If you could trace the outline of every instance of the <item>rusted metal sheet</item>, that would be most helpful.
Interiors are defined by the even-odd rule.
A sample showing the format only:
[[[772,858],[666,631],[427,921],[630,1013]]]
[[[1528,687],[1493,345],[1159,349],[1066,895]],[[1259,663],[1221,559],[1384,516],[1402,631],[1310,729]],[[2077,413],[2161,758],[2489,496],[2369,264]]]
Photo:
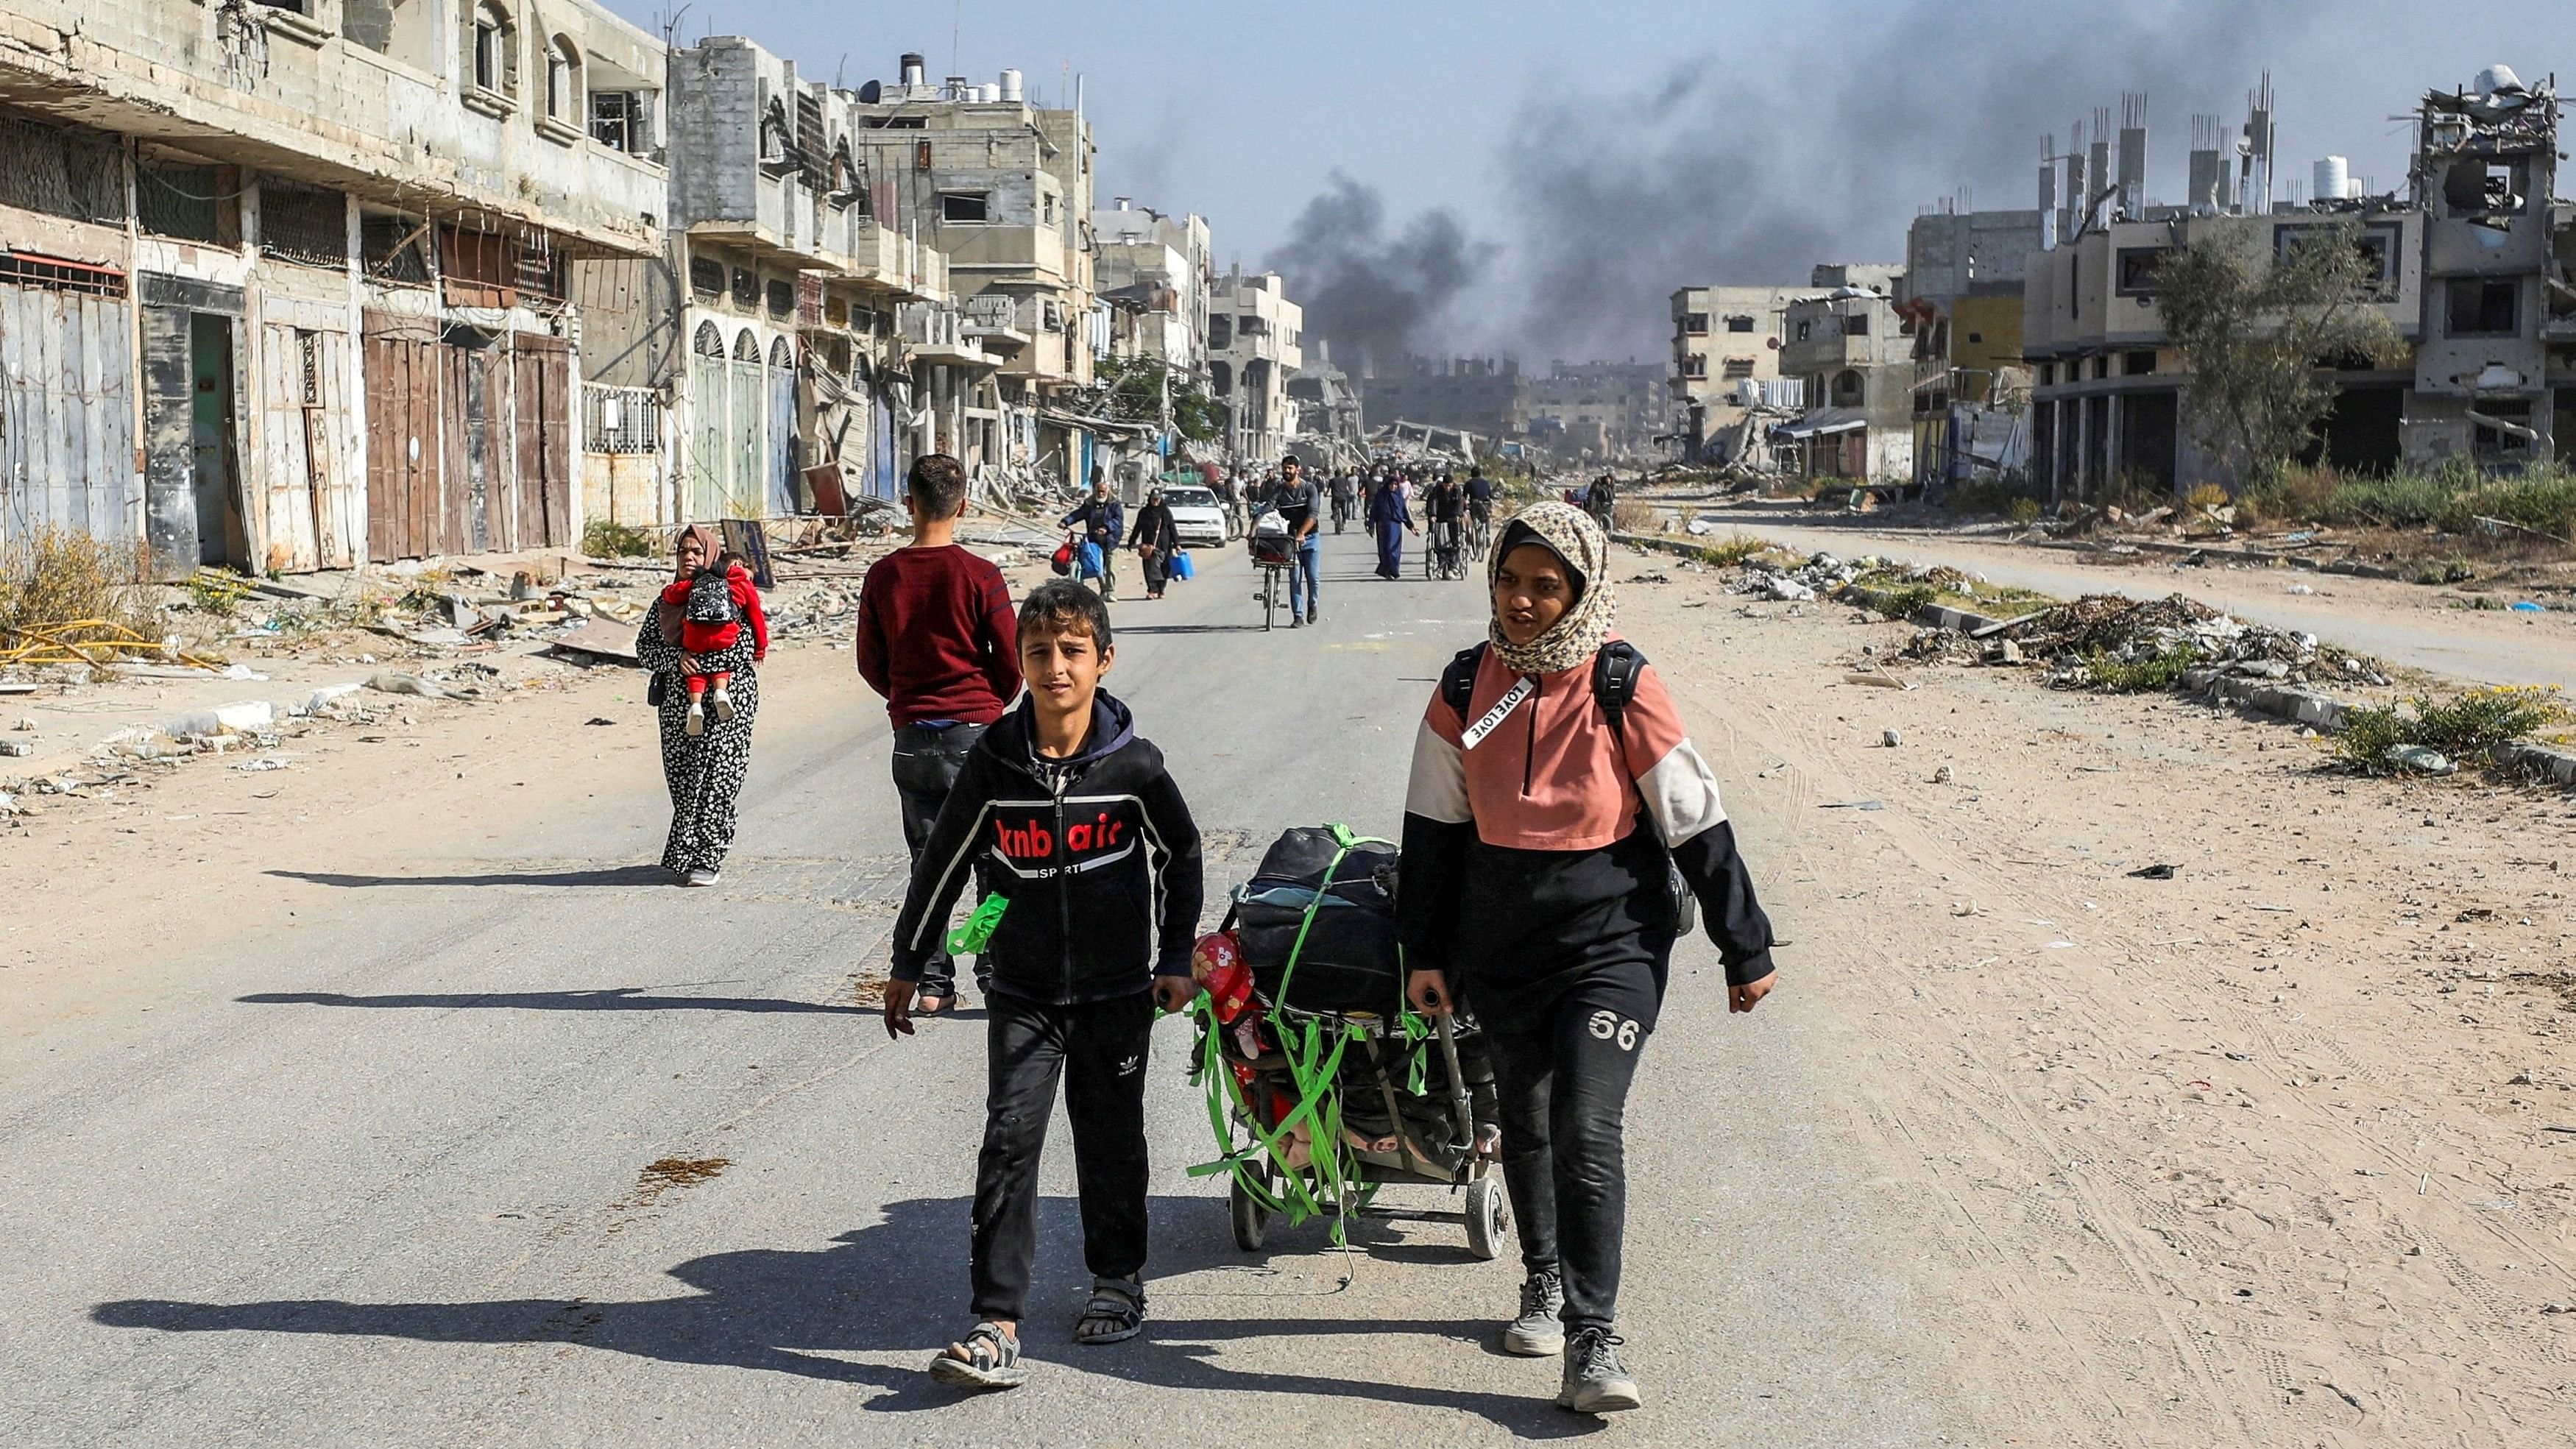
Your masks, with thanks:
[[[132,314],[119,277],[119,296],[35,287],[0,286],[0,534],[16,537],[49,525],[118,540],[135,538],[142,516],[142,487],[136,461],[134,436]]]

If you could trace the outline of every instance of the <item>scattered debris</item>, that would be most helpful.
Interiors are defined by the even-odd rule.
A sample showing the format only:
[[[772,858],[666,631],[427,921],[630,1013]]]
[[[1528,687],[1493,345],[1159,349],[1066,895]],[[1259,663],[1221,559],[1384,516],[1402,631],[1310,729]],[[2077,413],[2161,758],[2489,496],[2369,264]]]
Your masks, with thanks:
[[[2445,776],[2456,772],[2458,765],[2442,752],[2423,745],[2400,744],[2390,746],[2383,755],[2389,763],[2402,769],[2426,775]]]
[[[1937,784],[1948,784],[1953,782],[1954,776],[1952,766],[1945,763],[1936,768],[1931,777],[1930,783]]]
[[[2169,880],[2175,878],[2177,869],[2174,865],[2166,863],[2157,863],[2127,872],[2130,877],[2151,880]]]
[[[1882,747],[1892,749],[1900,747],[1902,742],[1901,735],[1898,730],[1891,728],[1882,731]]]
[[[1817,808],[1833,810],[1840,810],[1844,809],[1866,811],[1877,811],[1883,809],[1883,803],[1878,800],[1865,800],[1861,801],[1823,803]]]

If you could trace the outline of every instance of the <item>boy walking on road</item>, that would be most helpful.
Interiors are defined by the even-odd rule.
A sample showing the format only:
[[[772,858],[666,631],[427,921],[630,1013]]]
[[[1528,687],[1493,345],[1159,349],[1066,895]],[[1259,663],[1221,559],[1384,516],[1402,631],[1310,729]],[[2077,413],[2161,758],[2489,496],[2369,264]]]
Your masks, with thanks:
[[[1097,687],[1115,659],[1106,602],[1072,581],[1051,580],[1032,592],[1018,616],[1018,648],[1028,693],[972,750],[919,859],[895,931],[884,1015],[889,1036],[910,1035],[913,994],[970,874],[985,893],[978,914],[990,921],[987,1123],[978,1162],[970,1246],[974,1328],[934,1358],[928,1370],[941,1383],[993,1390],[1024,1382],[1019,1335],[1036,1250],[1039,1161],[1060,1078],[1071,1124],[1091,1295],[1073,1327],[1077,1345],[1107,1345],[1137,1336],[1145,1313],[1147,1155],[1142,1094],[1155,1010],[1180,1011],[1194,992],[1189,963],[1204,891],[1198,829],[1157,748],[1137,735],[1129,709]]]
[[[996,565],[954,543],[955,528],[967,495],[967,478],[958,460],[945,454],[921,456],[910,472],[905,503],[914,527],[912,542],[869,568],[862,586],[856,624],[856,667],[869,686],[885,698],[894,729],[892,769],[906,842],[916,861],[969,752],[1020,690],[1015,623],[1006,582]],[[944,1012],[956,999],[954,961],[943,948],[924,959],[914,1010],[929,1016]]]

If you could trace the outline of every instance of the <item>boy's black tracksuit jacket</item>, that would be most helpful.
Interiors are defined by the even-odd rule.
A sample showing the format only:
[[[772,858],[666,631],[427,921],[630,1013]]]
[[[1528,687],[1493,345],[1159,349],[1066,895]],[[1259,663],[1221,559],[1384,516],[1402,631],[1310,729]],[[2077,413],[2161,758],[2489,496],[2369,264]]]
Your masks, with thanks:
[[[1070,1005],[1134,995],[1149,989],[1152,974],[1187,974],[1203,900],[1200,835],[1157,747],[1137,735],[1128,708],[1105,692],[1095,695],[1092,727],[1080,752],[1062,761],[1038,757],[1034,748],[1028,701],[995,722],[971,751],[920,854],[894,934],[892,976],[917,983],[925,964],[939,953],[952,909],[971,873],[985,895],[1000,894],[1010,901],[985,952],[993,989],[1037,1004]]]

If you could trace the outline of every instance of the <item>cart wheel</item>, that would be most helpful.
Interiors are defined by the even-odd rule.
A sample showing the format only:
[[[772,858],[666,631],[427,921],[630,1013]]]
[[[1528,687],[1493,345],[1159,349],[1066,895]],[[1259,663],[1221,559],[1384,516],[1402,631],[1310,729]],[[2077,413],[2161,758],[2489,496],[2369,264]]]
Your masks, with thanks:
[[[1234,1240],[1239,1249],[1247,1253],[1259,1253],[1264,1248],[1269,1211],[1251,1195],[1240,1177],[1229,1177],[1229,1215]]]
[[[1469,1250],[1477,1259],[1490,1261],[1501,1255],[1509,1222],[1506,1199],[1501,1183],[1490,1175],[1471,1181],[1466,1187],[1464,1216]]]

